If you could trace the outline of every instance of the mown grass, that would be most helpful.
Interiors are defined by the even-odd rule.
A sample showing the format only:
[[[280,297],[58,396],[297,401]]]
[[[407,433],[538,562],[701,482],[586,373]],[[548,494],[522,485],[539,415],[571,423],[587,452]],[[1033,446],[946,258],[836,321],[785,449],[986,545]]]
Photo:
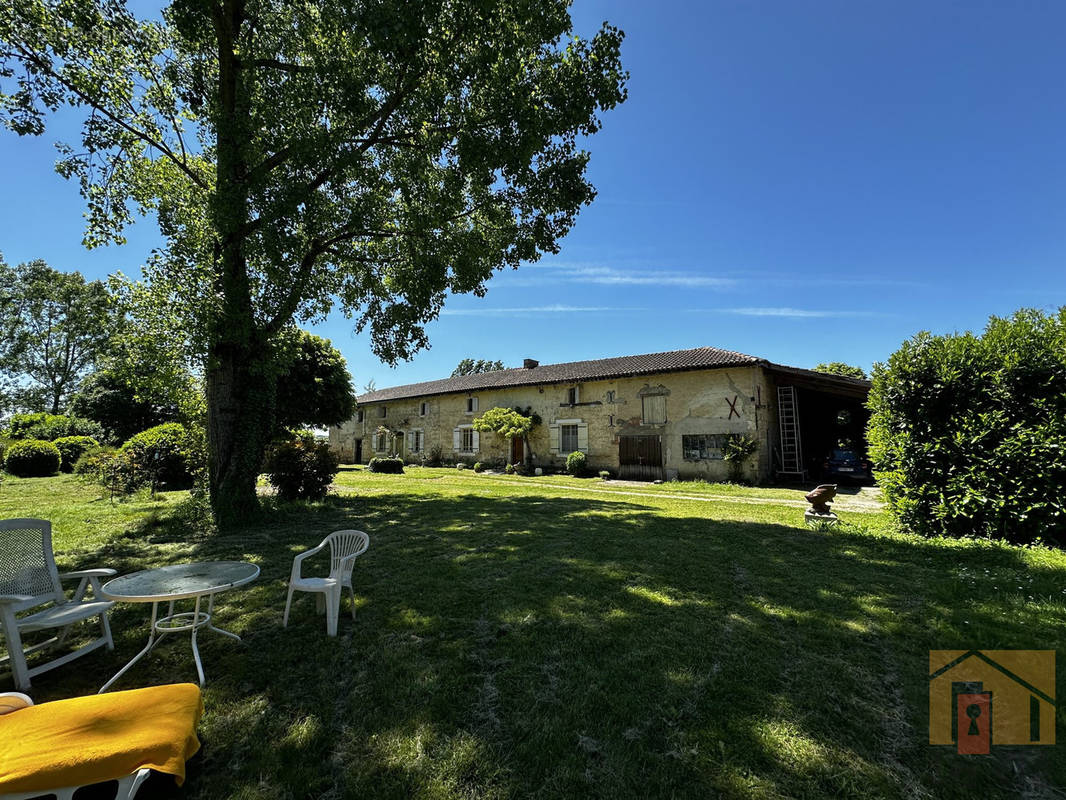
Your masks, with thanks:
[[[72,478],[6,482],[0,490],[0,515],[52,518],[63,567],[109,565],[124,571],[192,559],[236,558],[258,562],[263,574],[254,584],[219,596],[218,624],[244,636],[240,644],[204,632],[200,639],[207,677],[202,755],[194,761],[184,795],[193,798],[417,797],[426,798],[597,797],[1012,797],[1052,792],[1066,783],[1066,761],[1058,748],[997,749],[990,757],[965,757],[927,744],[927,666],[929,648],[1062,648],[1066,634],[1066,553],[965,541],[916,540],[896,533],[883,513],[844,515],[852,523],[832,531],[808,530],[792,503],[756,503],[766,492],[732,487],[737,501],[694,502],[659,487],[636,496],[587,492],[597,481],[557,490],[536,479],[498,479],[455,470],[413,469],[398,477],[346,469],[337,479],[338,494],[323,503],[271,508],[264,522],[235,534],[209,535],[189,524],[178,494],[114,505]],[[343,526],[367,530],[372,546],[357,568],[358,619],[342,616],[339,638],[329,639],[309,597],[297,600],[288,630],[280,626],[291,556]],[[118,650],[90,656],[35,680],[33,693],[39,701],[92,692],[143,645],[148,608],[121,604],[112,613]],[[137,666],[115,688],[196,678],[187,642],[173,640]]]

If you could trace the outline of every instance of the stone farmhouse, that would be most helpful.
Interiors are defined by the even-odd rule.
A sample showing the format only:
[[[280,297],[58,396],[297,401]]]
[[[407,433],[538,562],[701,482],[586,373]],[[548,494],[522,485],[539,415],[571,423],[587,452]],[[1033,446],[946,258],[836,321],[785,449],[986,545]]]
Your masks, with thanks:
[[[609,469],[620,477],[644,479],[701,478],[716,480],[728,478],[728,465],[722,460],[722,447],[728,434],[743,434],[758,442],[758,449],[745,466],[745,478],[758,482],[783,477],[803,478],[818,471],[818,466],[842,440],[861,448],[867,416],[865,405],[869,382],[775,364],[757,357],[711,347],[547,365],[528,358],[522,367],[381,389],[358,396],[358,409],[352,420],[329,431],[330,444],[345,462],[365,463],[375,456],[395,455],[416,463],[436,453],[447,462],[521,463],[526,456],[523,442],[474,431],[472,420],[495,405],[538,414],[543,422],[528,437],[533,466],[561,469],[569,452],[584,451],[593,470]]]

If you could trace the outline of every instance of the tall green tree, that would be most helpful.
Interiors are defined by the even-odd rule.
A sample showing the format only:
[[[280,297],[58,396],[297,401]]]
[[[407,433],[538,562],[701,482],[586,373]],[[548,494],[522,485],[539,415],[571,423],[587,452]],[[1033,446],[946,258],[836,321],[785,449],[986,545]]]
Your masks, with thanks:
[[[352,379],[343,356],[328,340],[301,330],[292,330],[279,356],[283,365],[277,386],[276,421],[279,428],[323,427],[338,425],[352,418],[355,411],[355,395]]]
[[[425,323],[436,318],[448,293],[481,293],[494,271],[555,252],[582,207],[594,198],[580,141],[600,128],[599,112],[624,101],[626,75],[620,64],[621,32],[607,24],[589,40],[573,35],[568,0],[322,0],[296,3],[280,0],[173,0],[158,19],[139,19],[122,0],[9,0],[0,19],[0,117],[17,134],[42,134],[49,113],[66,104],[86,111],[81,144],[65,147],[58,170],[79,180],[88,205],[87,245],[119,240],[136,210],[156,212],[168,245],[148,268],[154,291],[173,299],[205,362],[212,504],[219,521],[239,520],[257,508],[255,477],[274,423],[277,337],[289,324],[322,317],[337,301],[359,329],[369,328],[374,353],[391,364],[427,345]]]
[[[105,349],[116,323],[108,290],[101,281],[87,282],[79,272],[66,273],[53,269],[40,259],[13,267],[0,262],[0,369],[7,377],[17,398],[16,404],[35,410],[47,410],[56,415],[63,409],[81,377],[88,371]]]
[[[456,377],[487,372],[503,370],[506,368],[501,360],[494,361],[478,359],[464,358],[458,364],[456,368],[452,371],[451,377]]]
[[[814,371],[837,375],[862,380],[868,380],[869,378],[866,372],[860,367],[849,365],[843,362],[824,362],[814,366]]]

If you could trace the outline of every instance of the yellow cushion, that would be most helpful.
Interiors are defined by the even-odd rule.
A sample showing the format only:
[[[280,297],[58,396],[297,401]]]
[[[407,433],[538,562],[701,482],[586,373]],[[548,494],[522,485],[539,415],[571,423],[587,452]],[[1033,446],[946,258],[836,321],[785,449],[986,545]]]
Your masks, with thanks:
[[[199,687],[193,684],[175,684],[61,700],[29,707],[0,716],[0,792],[25,792],[86,785],[119,778],[145,768],[172,774],[180,786],[185,777],[185,762],[200,748],[195,729],[203,710]]]

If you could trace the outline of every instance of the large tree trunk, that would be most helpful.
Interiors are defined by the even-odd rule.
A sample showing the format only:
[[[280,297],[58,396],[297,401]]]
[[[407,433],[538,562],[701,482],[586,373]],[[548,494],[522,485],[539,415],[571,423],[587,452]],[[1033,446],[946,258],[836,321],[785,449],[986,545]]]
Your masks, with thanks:
[[[226,341],[213,343],[207,379],[210,498],[215,517],[221,527],[231,527],[255,518],[258,511],[256,484],[265,450],[273,429],[275,389],[269,346],[254,335],[245,342]]]

